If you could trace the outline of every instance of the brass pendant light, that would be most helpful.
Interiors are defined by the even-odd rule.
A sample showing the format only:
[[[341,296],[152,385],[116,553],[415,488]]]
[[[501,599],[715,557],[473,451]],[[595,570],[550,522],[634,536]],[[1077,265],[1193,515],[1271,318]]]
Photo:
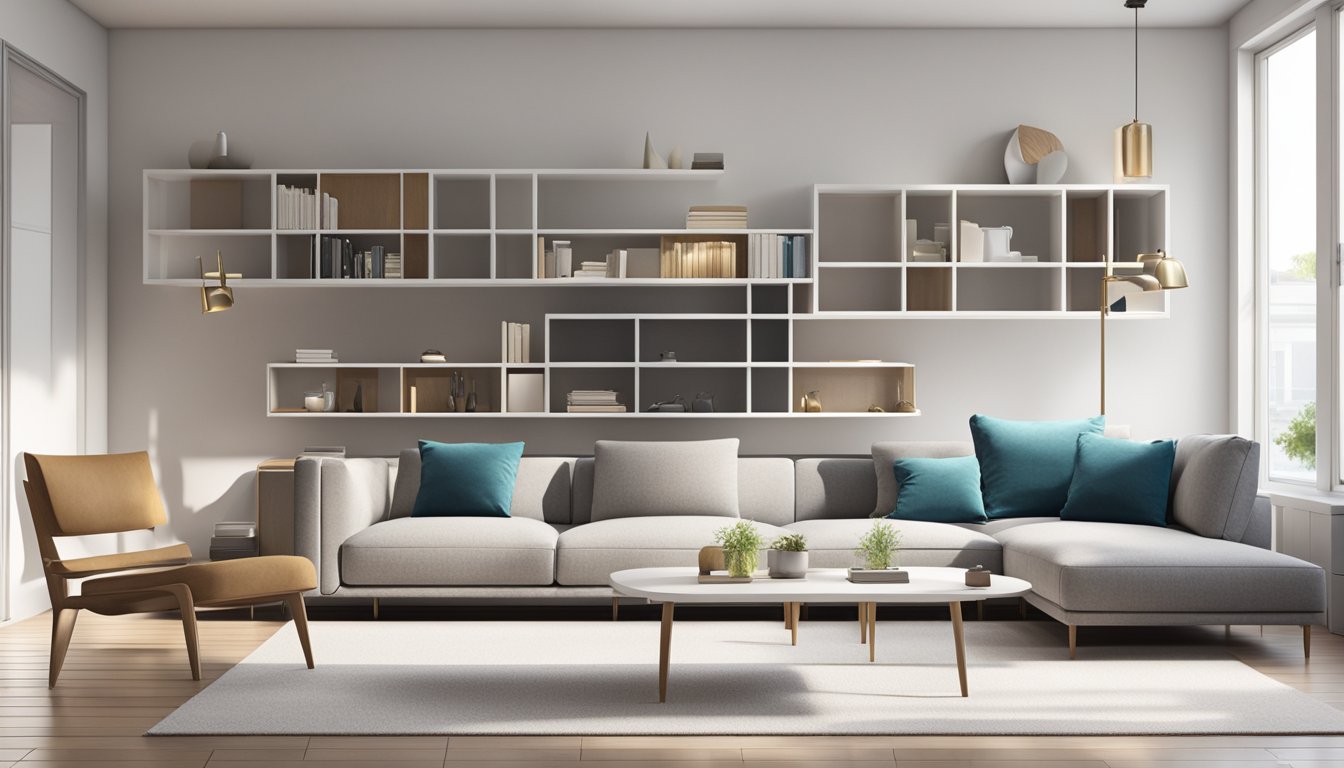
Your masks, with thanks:
[[[1150,124],[1138,121],[1138,98],[1139,88],[1138,13],[1139,9],[1145,7],[1147,0],[1125,0],[1125,8],[1134,8],[1134,93],[1134,120],[1120,129],[1120,165],[1123,176],[1127,178],[1147,178],[1152,176],[1152,128]]]

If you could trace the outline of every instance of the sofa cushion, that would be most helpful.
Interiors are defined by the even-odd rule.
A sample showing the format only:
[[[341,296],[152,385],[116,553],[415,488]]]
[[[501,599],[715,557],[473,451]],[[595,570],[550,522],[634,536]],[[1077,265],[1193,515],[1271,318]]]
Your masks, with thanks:
[[[354,586],[404,586],[549,585],[554,582],[557,531],[543,522],[525,518],[453,517],[396,518],[375,524],[348,538],[340,548],[340,571],[342,584]]]
[[[1202,536],[1240,542],[1250,522],[1258,484],[1259,464],[1259,444],[1235,435],[1193,435],[1179,439],[1177,443],[1171,481],[1171,515],[1174,522]]]
[[[1000,545],[995,539],[971,528],[935,522],[892,520],[891,524],[901,533],[902,540],[896,563],[902,566],[940,566],[971,567],[980,563],[994,572],[1002,572]],[[861,559],[855,552],[859,539],[873,528],[873,521],[866,518],[798,521],[785,527],[788,531],[803,534],[807,540],[810,568],[840,568],[861,565]]]
[[[622,518],[644,516],[739,516],[737,438],[700,441],[597,441],[595,445],[593,497],[591,518],[594,522]]]
[[[1078,436],[1084,433],[1102,434],[1105,417],[1065,421],[1013,421],[976,414],[969,421],[977,458],[980,463],[986,513],[990,519],[1058,515],[1065,502],[1072,477]]]
[[[1168,493],[1175,450],[1174,441],[1164,440],[1147,443],[1127,440],[1112,440],[1098,435],[1086,433],[1078,436],[1075,468],[1066,503],[1060,513],[1060,519],[1166,526]]]
[[[510,517],[524,517],[559,525],[569,524],[571,520],[570,498],[575,459],[570,457],[546,457],[524,456],[519,463],[510,510]],[[401,450],[394,470],[394,485],[389,517],[393,519],[410,516],[420,484],[420,455],[417,449]]]
[[[421,440],[419,446],[421,457],[421,480],[411,517],[509,517],[518,467],[524,449],[524,443],[443,443]]]
[[[632,568],[662,566],[697,566],[699,549],[714,544],[714,532],[732,523],[721,516],[683,516],[665,517],[629,517],[606,520],[573,527],[560,534],[557,549],[557,580],[561,585],[572,586],[607,585],[610,572]],[[755,524],[767,541],[784,533],[784,529],[762,523]]]
[[[997,533],[1002,546],[1006,574],[1028,580],[1037,594],[1071,611],[1128,612],[1217,612],[1236,613],[1273,612],[1317,612],[1325,610],[1324,573],[1319,567],[1296,558],[1243,544],[1198,536],[1178,529],[1095,522],[1059,521],[1017,527]]]
[[[891,466],[901,490],[897,497],[895,509],[888,517],[903,520],[955,523],[984,522],[986,518],[980,487],[979,464],[974,456],[938,459],[916,458],[895,460]]]
[[[899,491],[899,485],[892,471],[894,460],[910,458],[947,458],[975,456],[974,446],[968,442],[894,441],[873,443],[871,447],[872,468],[876,478],[876,503],[871,513],[871,517],[888,517],[895,508]]]

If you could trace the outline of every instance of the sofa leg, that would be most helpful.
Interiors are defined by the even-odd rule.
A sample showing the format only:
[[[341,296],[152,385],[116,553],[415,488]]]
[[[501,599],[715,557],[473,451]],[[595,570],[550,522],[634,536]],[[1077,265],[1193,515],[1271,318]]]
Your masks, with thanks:
[[[1071,660],[1076,658],[1077,636],[1077,625],[1068,625],[1069,656]]]
[[[1309,660],[1311,648],[1311,625],[1307,624],[1302,625],[1303,635],[1303,642],[1304,658]]]
[[[621,616],[621,598],[611,595],[611,620],[616,621]]]
[[[373,598],[372,603],[372,615],[375,620],[379,619],[380,611],[380,602],[379,598]]]

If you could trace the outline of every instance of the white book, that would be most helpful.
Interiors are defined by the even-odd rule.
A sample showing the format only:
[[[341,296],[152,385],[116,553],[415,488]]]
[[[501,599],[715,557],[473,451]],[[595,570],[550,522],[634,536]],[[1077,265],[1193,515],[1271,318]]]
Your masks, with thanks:
[[[512,361],[516,363],[522,361],[522,324],[513,322],[511,330],[511,342],[513,350]]]
[[[501,321],[501,360],[505,363],[511,362],[509,344],[509,323],[506,321]]]
[[[530,324],[523,324],[521,338],[520,362],[526,363],[530,363]]]

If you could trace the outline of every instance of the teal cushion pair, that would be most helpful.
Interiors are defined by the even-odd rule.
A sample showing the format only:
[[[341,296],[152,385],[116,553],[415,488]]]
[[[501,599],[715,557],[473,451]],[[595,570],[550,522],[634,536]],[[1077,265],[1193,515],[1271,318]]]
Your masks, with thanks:
[[[421,440],[419,444],[421,460],[420,483],[411,517],[509,517],[519,464],[524,450],[524,442],[496,444],[478,443],[443,443]]]
[[[988,519],[1058,516],[1068,497],[1073,476],[1079,436],[1085,434],[1101,436],[1104,428],[1104,415],[1082,420],[1050,421],[1013,421],[976,414],[970,418],[970,428],[981,475],[984,505]]]

